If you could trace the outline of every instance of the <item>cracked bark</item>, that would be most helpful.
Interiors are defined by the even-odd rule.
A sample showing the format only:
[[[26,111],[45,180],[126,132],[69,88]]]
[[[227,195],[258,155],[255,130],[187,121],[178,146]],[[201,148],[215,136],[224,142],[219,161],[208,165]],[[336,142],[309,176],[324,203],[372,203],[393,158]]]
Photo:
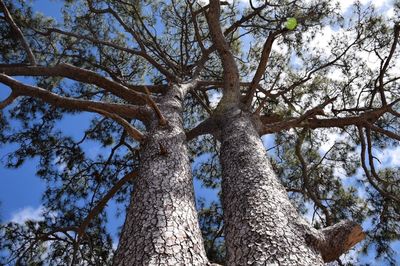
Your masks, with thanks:
[[[265,149],[249,115],[245,113],[226,115],[222,126],[221,142],[222,186],[222,201],[224,214],[227,257],[226,261],[227,265],[322,265],[326,262],[334,260],[364,238],[364,234],[360,226],[353,222],[345,221],[330,227],[318,231],[312,228],[298,213],[289,200],[285,189],[276,176],[266,155]]]
[[[170,90],[159,106],[168,123],[167,127],[157,124],[157,118],[149,127],[149,133],[147,139],[142,147],[140,156],[141,162],[138,176],[135,185],[119,244],[114,260],[114,265],[208,265],[197,217],[197,213],[195,208],[191,169],[187,153],[186,140],[182,125],[182,101],[184,94],[177,86]]]
[[[355,244],[364,238],[361,227],[354,223],[347,221],[319,231],[314,229],[302,219],[290,201],[285,189],[276,176],[266,155],[265,149],[256,128],[261,126],[252,123],[252,117],[245,110],[240,102],[239,73],[234,57],[222,32],[219,20],[220,14],[220,0],[210,0],[210,8],[206,15],[211,37],[216,47],[219,56],[222,62],[224,85],[223,96],[213,114],[213,119],[218,121],[221,141],[220,160],[222,168],[222,204],[224,215],[225,242],[227,256],[225,265],[323,265],[324,261],[329,261],[337,258]],[[256,76],[251,86],[253,88],[258,84]],[[264,62],[261,62],[259,68],[265,70]],[[263,61],[268,60],[268,53],[264,54]],[[187,136],[197,133],[192,131]],[[303,118],[294,121],[301,122]]]

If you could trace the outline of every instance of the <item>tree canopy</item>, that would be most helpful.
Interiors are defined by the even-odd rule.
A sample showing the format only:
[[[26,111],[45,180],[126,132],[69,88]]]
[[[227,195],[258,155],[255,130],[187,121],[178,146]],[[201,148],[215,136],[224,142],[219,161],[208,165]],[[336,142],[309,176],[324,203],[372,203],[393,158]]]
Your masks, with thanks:
[[[221,168],[219,161],[219,144],[218,114],[232,107],[221,103],[238,102],[242,111],[251,114],[260,136],[267,135],[273,139],[266,146],[273,167],[297,209],[308,218],[315,228],[330,226],[346,218],[363,224],[367,237],[353,257],[369,254],[395,265],[398,257],[392,247],[400,236],[400,166],[381,154],[395,150],[400,140],[400,54],[398,46],[400,30],[398,2],[387,8],[356,2],[343,13],[339,4],[329,1],[221,1],[221,18],[213,17],[209,2],[190,0],[178,1],[66,0],[59,16],[51,18],[34,11],[35,2],[0,0],[0,83],[10,88],[9,95],[0,101],[0,144],[16,147],[2,162],[7,168],[17,168],[30,158],[39,158],[36,175],[47,182],[42,201],[46,211],[42,221],[28,221],[24,224],[3,223],[0,233],[0,248],[5,251],[0,263],[65,265],[77,262],[99,265],[110,264],[114,253],[112,240],[107,228],[107,212],[103,209],[111,198],[119,202],[122,213],[129,201],[140,160],[141,145],[148,136],[151,123],[169,125],[159,105],[173,84],[192,84],[184,101],[184,124],[194,176],[207,188],[220,190]],[[213,202],[198,198],[197,208],[207,254],[210,260],[219,263],[224,262],[224,242],[222,210],[219,201]],[[79,140],[63,133],[58,124],[66,115],[77,115],[83,112],[91,113],[90,121]],[[227,78],[223,70],[236,63],[239,78]],[[93,157],[88,151],[89,145],[100,145],[104,151]],[[228,88],[235,82],[240,83],[240,94]],[[160,144],[160,154],[166,148]]]

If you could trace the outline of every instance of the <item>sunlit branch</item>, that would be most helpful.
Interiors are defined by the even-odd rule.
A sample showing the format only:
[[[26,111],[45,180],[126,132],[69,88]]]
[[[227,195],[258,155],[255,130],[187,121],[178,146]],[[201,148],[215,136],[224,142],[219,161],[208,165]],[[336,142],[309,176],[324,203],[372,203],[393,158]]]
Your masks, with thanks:
[[[224,91],[223,96],[217,108],[219,107],[223,109],[229,109],[239,104],[240,96],[240,92],[239,88],[240,84],[239,75],[239,71],[229,45],[226,40],[221,28],[220,21],[220,4],[218,0],[210,0],[210,8],[206,14],[207,22],[208,23],[211,37],[215,45],[220,58],[221,58],[223,70],[224,80]]]
[[[62,63],[54,66],[40,66],[0,65],[0,72],[12,76],[47,76],[68,78],[72,80],[88,84],[92,84],[102,88],[114,94],[115,95],[132,103],[139,104],[146,104],[146,95],[138,92],[110,79],[104,77],[93,71],[74,66],[66,63]]]
[[[258,8],[257,8],[247,15],[242,17],[226,29],[222,34],[226,37],[237,29],[244,23],[252,19],[253,18],[263,10],[267,5],[268,4],[263,4],[263,5]],[[217,47],[215,43],[210,46],[210,47],[203,51],[203,53],[201,57],[197,62],[196,64],[196,68],[194,73],[194,77],[197,78],[197,77],[203,69],[205,64],[208,60],[210,55],[217,50]],[[220,5],[224,4],[221,0]],[[206,10],[201,9],[201,13],[202,12]],[[194,15],[198,14],[196,11]]]
[[[0,82],[8,86],[12,89],[14,95],[19,96],[29,96],[41,100],[54,106],[72,110],[89,111],[93,111],[90,108],[98,109],[121,116],[129,118],[136,118],[146,120],[149,114],[147,108],[124,104],[108,103],[94,101],[84,100],[68,97],[61,96],[39,87],[24,84],[4,74],[0,74]]]

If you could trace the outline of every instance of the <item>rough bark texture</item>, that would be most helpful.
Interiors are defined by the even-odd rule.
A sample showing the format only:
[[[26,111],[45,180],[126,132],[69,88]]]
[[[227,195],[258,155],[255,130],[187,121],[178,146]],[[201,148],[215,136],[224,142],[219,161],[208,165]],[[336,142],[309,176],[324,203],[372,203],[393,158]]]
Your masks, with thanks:
[[[248,115],[244,113],[234,115],[222,125],[221,158],[223,179],[222,184],[222,201],[224,212],[227,258],[227,265],[323,265],[323,259],[319,252],[312,246],[307,244],[307,236],[311,234],[310,229],[291,204],[284,188],[277,178],[266,156],[265,149]]]
[[[344,253],[346,252],[356,244],[364,239],[366,235],[362,230],[362,227],[356,223],[352,221],[345,220],[332,226],[323,229],[319,231],[323,236],[318,237],[318,243],[314,246],[318,247],[325,262],[333,261],[340,257]]]
[[[124,226],[118,249],[115,256],[114,265],[209,265],[206,257],[194,202],[194,194],[192,181],[191,168],[188,157],[181,117],[183,93],[176,87],[167,94],[160,105],[160,109],[168,122],[167,126],[161,126],[157,124],[151,124],[147,140],[143,145],[141,151],[141,165]]]

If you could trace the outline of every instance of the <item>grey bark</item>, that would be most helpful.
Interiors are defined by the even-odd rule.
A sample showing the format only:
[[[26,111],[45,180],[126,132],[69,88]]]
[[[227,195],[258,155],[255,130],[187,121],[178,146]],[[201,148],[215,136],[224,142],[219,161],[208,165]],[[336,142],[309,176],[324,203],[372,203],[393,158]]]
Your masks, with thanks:
[[[186,139],[182,124],[182,102],[186,88],[175,86],[168,93],[159,105],[161,111],[168,122],[167,126],[162,126],[157,123],[157,118],[149,127],[149,133],[146,140],[141,149],[139,175],[135,184],[131,202],[127,212],[126,218],[119,244],[114,260],[114,265],[208,265],[198,221],[195,205],[191,171],[186,144]]]
[[[290,202],[285,189],[276,176],[267,157],[263,144],[248,115],[242,113],[233,116],[222,125],[221,144],[222,184],[222,201],[224,212],[225,229],[227,254],[227,265],[323,265],[323,260],[320,254],[314,247],[307,245],[306,241],[309,231],[306,225]]]
[[[225,240],[227,252],[226,265],[322,265],[326,262],[335,260],[365,237],[361,227],[357,223],[346,220],[322,230],[317,230],[311,227],[298,213],[290,201],[284,187],[280,182],[274,172],[266,154],[265,149],[249,114],[240,111],[235,114],[226,114],[223,119],[219,119],[221,127],[221,145],[220,158],[222,166],[222,203],[224,212],[225,232]]]

